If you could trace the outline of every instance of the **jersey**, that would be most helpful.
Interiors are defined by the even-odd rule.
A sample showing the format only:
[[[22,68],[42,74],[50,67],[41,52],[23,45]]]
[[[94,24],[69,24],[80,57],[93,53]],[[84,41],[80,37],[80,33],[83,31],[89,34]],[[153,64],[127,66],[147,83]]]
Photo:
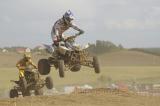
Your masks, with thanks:
[[[36,68],[36,65],[32,62],[31,58],[29,61],[27,61],[23,59],[21,59],[21,60],[17,62],[16,66],[18,69],[22,69],[27,68],[31,66],[34,66],[32,67]]]
[[[71,22],[66,23],[66,21],[62,18],[58,20],[57,20],[52,28],[51,35],[53,41],[55,41],[59,39],[63,38],[63,33],[70,28],[72,28],[80,32],[83,32],[83,30],[82,30],[75,25]]]

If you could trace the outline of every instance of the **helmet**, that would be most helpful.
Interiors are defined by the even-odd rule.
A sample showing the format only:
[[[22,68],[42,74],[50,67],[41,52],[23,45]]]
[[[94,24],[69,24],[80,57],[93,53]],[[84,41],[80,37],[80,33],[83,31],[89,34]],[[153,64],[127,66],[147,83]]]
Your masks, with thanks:
[[[67,10],[63,16],[65,20],[65,21],[69,22],[73,20],[74,20],[74,16],[72,12],[69,10],[68,11]]]
[[[25,52],[24,57],[24,58],[29,59],[31,58],[31,55],[30,54],[26,54]]]

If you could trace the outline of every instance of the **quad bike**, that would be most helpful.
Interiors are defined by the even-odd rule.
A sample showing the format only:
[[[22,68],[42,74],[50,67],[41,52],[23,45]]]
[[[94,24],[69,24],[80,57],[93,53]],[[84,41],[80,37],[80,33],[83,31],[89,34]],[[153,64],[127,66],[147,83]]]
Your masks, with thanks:
[[[18,97],[20,94],[21,91],[22,96],[29,96],[31,95],[30,91],[33,90],[34,90],[35,95],[43,95],[43,89],[42,89],[46,84],[46,86],[48,89],[52,89],[53,87],[53,81],[51,77],[46,77],[45,81],[44,79],[41,79],[39,72],[37,70],[27,69],[26,68],[24,75],[25,77],[19,79],[21,80],[17,81],[11,80],[12,83],[13,81],[16,85],[10,90],[10,98]]]
[[[75,38],[79,35],[74,35],[76,36],[72,36],[68,37],[65,41],[59,43],[59,46],[58,46],[56,51],[55,51],[57,55],[53,55],[47,59],[40,59],[38,63],[38,70],[41,75],[45,75],[49,74],[52,66],[59,70],[59,75],[60,77],[64,77],[65,76],[64,71],[69,70],[73,72],[76,72],[80,70],[81,68],[81,66],[85,66],[89,67],[94,68],[95,72],[96,73],[100,73],[100,69],[99,62],[97,56],[92,56],[86,51],[87,47],[83,48],[79,46],[75,45],[74,46]],[[72,43],[72,47],[71,49],[67,47],[66,48],[66,44],[68,41],[71,45]]]

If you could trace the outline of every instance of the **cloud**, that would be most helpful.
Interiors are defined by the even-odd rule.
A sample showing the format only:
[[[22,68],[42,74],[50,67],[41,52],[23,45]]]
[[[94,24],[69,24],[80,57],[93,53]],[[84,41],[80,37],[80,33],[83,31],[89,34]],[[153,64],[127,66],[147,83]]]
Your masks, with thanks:
[[[105,25],[106,29],[111,30],[147,30],[156,29],[160,27],[160,19],[159,21],[149,20],[141,20],[131,19],[128,19],[124,20],[107,20],[105,23]]]
[[[107,5],[119,5],[123,6],[128,4],[128,1],[126,0],[106,0],[106,2],[102,4]]]
[[[151,6],[151,10],[148,12],[148,19],[153,20],[160,20],[160,7],[154,6],[152,8]]]
[[[1,21],[7,23],[9,23],[13,20],[8,16],[2,16],[1,19]]]
[[[12,46],[12,41],[16,42],[15,45],[18,44],[32,45],[44,42],[48,42],[51,41],[50,36],[50,31],[52,26],[57,19],[61,18],[65,11],[69,9],[72,10],[76,18],[75,22],[80,28],[84,29],[86,33],[81,38],[86,41],[93,42],[97,39],[109,40],[113,41],[117,40],[119,42],[130,39],[130,31],[134,32],[135,35],[141,35],[141,39],[144,40],[147,34],[151,36],[155,41],[160,42],[156,37],[159,36],[160,30],[159,31],[160,25],[160,0],[98,0],[40,0],[0,0],[0,32],[1,46],[5,45],[10,43]],[[119,38],[115,37],[117,34],[122,36]],[[144,41],[144,45],[148,42]],[[7,39],[11,37],[14,39]],[[31,41],[29,42],[26,41]]]

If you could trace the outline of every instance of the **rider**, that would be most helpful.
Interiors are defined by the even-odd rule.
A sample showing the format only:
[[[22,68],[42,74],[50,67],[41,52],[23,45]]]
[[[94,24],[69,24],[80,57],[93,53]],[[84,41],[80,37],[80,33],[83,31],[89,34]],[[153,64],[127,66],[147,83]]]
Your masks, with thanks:
[[[29,66],[33,66],[33,68],[37,69],[37,66],[33,63],[31,59],[31,55],[26,53],[25,53],[22,59],[17,62],[16,66],[19,70],[19,77],[20,79],[25,77],[24,76],[25,69],[31,67]]]
[[[73,13],[69,10],[67,11],[66,11],[62,18],[56,21],[53,27],[51,32],[51,36],[53,41],[53,47],[58,47],[58,45],[60,41],[64,41],[65,40],[65,36],[62,34],[71,27],[72,28],[78,31],[78,32],[80,32],[75,35],[80,35],[84,33],[84,31],[76,26],[76,24],[75,26],[72,22],[74,19]],[[70,44],[67,45],[70,46]]]

